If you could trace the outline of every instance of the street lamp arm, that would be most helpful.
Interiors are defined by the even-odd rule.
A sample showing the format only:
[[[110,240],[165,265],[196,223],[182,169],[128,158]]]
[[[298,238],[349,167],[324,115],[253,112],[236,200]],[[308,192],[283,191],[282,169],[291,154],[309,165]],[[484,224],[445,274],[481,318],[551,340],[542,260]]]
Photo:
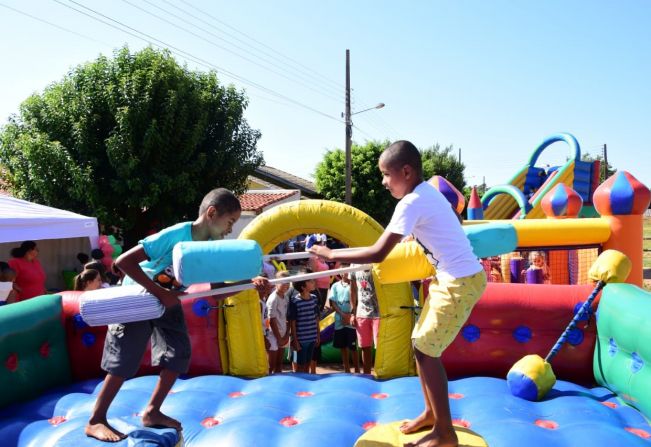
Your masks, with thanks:
[[[375,109],[380,109],[386,106],[385,105],[384,103],[378,103],[377,105],[369,108],[354,112],[350,114],[351,116],[357,114],[367,111]]]

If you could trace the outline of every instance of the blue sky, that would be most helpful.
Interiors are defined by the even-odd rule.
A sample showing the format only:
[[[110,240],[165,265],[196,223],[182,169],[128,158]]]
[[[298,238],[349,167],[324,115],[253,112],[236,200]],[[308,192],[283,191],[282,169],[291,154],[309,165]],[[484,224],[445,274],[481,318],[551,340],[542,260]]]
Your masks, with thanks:
[[[384,102],[387,107],[354,115],[353,139],[360,144],[369,139],[409,139],[422,149],[436,143],[461,149],[468,183],[493,185],[507,182],[546,136],[560,131],[574,133],[583,150],[597,155],[606,142],[611,165],[630,172],[649,187],[651,180],[651,1],[556,0],[534,1],[329,1],[116,0],[109,2],[90,0],[0,0],[0,45],[3,62],[0,72],[0,119],[3,123],[29,95],[62,78],[70,68],[127,44],[133,51],[148,44],[63,6],[67,5],[93,15],[83,5],[175,47],[191,56],[175,55],[193,69],[207,70],[206,64],[197,64],[196,57],[216,69],[223,82],[245,89],[251,101],[246,116],[251,126],[263,132],[259,145],[267,164],[310,179],[325,151],[344,146],[344,89],[345,49],[350,49],[354,112]],[[559,164],[570,151],[559,142],[544,152],[538,163]],[[79,34],[72,34],[1,6],[5,5]],[[159,15],[177,26],[162,21],[147,12]]]

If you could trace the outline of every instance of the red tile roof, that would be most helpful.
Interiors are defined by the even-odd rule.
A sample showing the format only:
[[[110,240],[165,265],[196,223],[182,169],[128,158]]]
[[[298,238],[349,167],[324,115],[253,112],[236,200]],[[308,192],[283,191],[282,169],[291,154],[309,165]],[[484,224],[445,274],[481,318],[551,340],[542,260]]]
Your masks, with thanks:
[[[289,191],[284,190],[277,192],[272,192],[268,191],[264,192],[249,192],[242,194],[239,198],[243,211],[252,211],[257,214],[263,211],[265,207],[295,195],[299,195],[299,191],[295,190]]]

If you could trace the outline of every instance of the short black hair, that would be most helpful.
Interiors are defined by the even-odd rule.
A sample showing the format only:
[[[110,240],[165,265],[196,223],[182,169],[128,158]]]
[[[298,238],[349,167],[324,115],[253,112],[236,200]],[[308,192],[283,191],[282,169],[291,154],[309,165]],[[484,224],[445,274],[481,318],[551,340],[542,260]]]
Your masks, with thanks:
[[[15,247],[11,249],[10,253],[12,257],[17,258],[23,258],[27,252],[36,248],[36,243],[33,241],[23,241],[19,247]]]
[[[400,140],[391,144],[382,152],[381,156],[386,164],[392,169],[398,169],[406,165],[412,167],[415,171],[419,178],[422,178],[423,173],[421,156],[420,152],[413,143],[405,140]]]
[[[300,294],[306,286],[307,280],[300,280],[298,281],[293,281],[292,284],[293,288],[299,292]],[[303,274],[312,273],[312,269],[301,269],[298,274]]]
[[[241,205],[238,198],[230,191],[224,188],[217,188],[212,190],[204,196],[199,209],[199,216],[205,213],[210,206],[214,206],[216,209],[219,216],[221,216],[227,213],[233,213],[241,210]]]

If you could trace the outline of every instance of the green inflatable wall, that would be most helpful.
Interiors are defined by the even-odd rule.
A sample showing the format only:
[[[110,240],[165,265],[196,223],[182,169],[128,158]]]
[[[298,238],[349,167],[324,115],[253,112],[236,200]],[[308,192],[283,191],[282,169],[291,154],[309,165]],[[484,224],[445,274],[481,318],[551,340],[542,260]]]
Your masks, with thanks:
[[[8,404],[33,398],[39,395],[45,390],[71,382],[70,366],[61,314],[61,297],[57,295],[47,295],[17,303],[0,307],[0,382],[2,389],[0,393],[0,408]]]
[[[598,337],[593,366],[595,377],[598,383],[617,393],[620,398],[637,408],[648,417],[651,417],[651,294],[636,286],[628,284],[611,284],[604,289],[599,306],[597,320]]]

